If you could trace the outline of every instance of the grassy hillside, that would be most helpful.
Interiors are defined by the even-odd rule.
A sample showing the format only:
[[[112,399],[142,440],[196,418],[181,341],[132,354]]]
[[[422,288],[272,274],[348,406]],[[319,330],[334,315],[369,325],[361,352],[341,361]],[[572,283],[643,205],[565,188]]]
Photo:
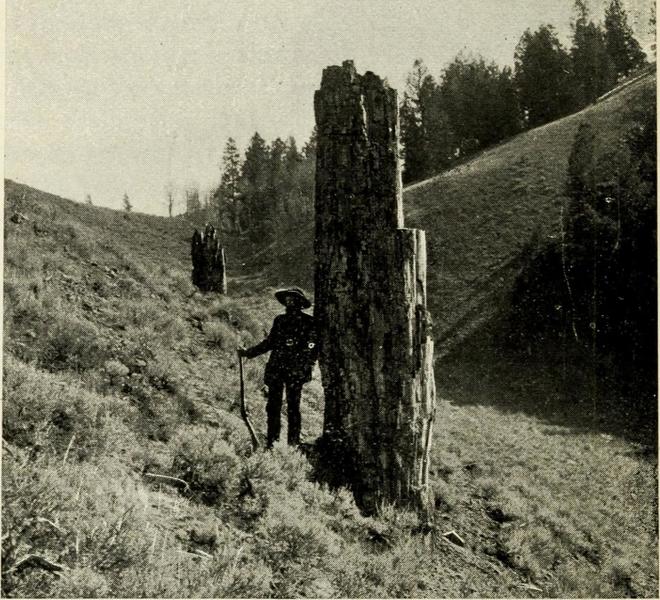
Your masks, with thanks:
[[[605,152],[617,144],[642,104],[650,101],[656,84],[654,72],[600,102],[577,113],[522,134],[441,175],[407,188],[404,194],[408,224],[426,229],[429,248],[429,301],[437,323],[441,350],[476,327],[495,311],[508,292],[519,267],[522,250],[530,243],[542,243],[544,236],[559,236],[567,163],[576,131],[582,120],[588,120],[596,130],[605,132],[599,152]]]
[[[585,117],[606,126],[609,137],[602,150],[617,140],[656,81],[652,75],[573,116],[520,135],[432,179],[404,190],[408,224],[426,229],[429,248],[429,293],[440,357],[461,346],[435,368],[439,395],[432,475],[437,500],[432,531],[420,526],[416,516],[386,506],[378,519],[361,517],[347,491],[330,491],[314,481],[313,468],[302,453],[281,446],[271,453],[253,452],[237,410],[238,378],[234,348],[260,339],[281,307],[272,297],[273,286],[298,283],[311,288],[311,228],[294,232],[259,252],[243,240],[226,239],[230,295],[200,294],[190,284],[189,240],[195,223],[182,217],[167,219],[82,205],[6,180],[5,186],[3,429],[2,591],[5,596],[334,597],[658,597],[657,455],[648,441],[657,434],[656,423],[635,423],[622,403],[616,418],[595,406],[574,365],[520,364],[483,351],[475,331],[482,331],[504,303],[524,260],[525,247],[557,234],[567,158],[577,124]],[[322,389],[317,374],[303,392],[303,440],[310,443],[321,433]],[[247,392],[256,430],[265,434],[265,403],[261,390],[264,358],[247,362]],[[466,541],[459,547],[441,534],[454,530]]]
[[[237,416],[237,375],[234,346],[260,338],[279,308],[262,279],[242,274],[238,259],[230,271],[230,296],[202,295],[190,287],[188,245],[192,224],[182,219],[164,219],[85,206],[6,181],[5,220],[5,317],[3,399],[3,593],[9,597],[68,596],[426,597],[653,596],[657,594],[656,458],[643,447],[623,438],[502,407],[492,396],[514,391],[482,382],[481,395],[470,395],[441,376],[432,483],[437,496],[434,531],[423,533],[414,515],[386,508],[380,518],[361,517],[347,492],[331,492],[314,482],[310,465],[302,454],[281,446],[272,453],[252,452],[244,425]],[[311,442],[320,433],[322,394],[318,376],[303,392],[303,439]],[[264,401],[260,391],[263,359],[248,362],[248,397],[257,431],[265,433]],[[454,530],[465,540],[465,547],[452,544],[441,534]]]

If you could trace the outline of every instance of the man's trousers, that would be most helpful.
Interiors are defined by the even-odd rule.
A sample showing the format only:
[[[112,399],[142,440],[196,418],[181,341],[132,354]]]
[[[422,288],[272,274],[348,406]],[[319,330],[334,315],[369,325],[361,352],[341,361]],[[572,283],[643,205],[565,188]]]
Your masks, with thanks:
[[[268,387],[267,405],[266,407],[268,428],[267,437],[267,447],[272,448],[274,442],[279,440],[281,425],[281,412],[284,389],[286,388],[287,411],[288,423],[288,431],[287,440],[289,445],[298,445],[300,442],[301,420],[300,406],[301,394],[303,382],[287,382],[280,380],[274,380]]]

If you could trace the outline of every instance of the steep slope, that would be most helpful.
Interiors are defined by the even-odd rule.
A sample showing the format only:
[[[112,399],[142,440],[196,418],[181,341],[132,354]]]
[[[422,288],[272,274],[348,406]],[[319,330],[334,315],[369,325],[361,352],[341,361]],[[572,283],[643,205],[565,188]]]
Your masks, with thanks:
[[[638,443],[489,405],[487,398],[501,391],[483,381],[482,395],[461,403],[460,390],[441,385],[432,474],[437,501],[431,530],[408,513],[387,507],[379,519],[360,517],[347,491],[330,491],[311,480],[309,464],[300,453],[281,447],[271,453],[253,452],[235,406],[238,383],[234,346],[259,338],[279,308],[262,277],[246,277],[237,259],[230,268],[230,296],[202,295],[190,287],[188,245],[192,222],[90,208],[13,182],[6,182],[3,438],[3,593],[9,597],[225,597],[422,597],[657,596],[656,462]],[[317,377],[303,392],[303,438],[310,443],[320,434],[322,391]],[[263,361],[247,363],[247,392],[256,430],[265,432],[264,402],[260,392]],[[453,544],[443,533],[457,532],[465,545]]]
[[[429,248],[429,301],[436,319],[439,348],[441,354],[453,342],[485,321],[504,301],[518,270],[525,245],[540,243],[545,236],[559,236],[567,163],[576,130],[584,119],[606,134],[599,152],[605,153],[616,144],[643,103],[649,102],[656,84],[655,74],[651,73],[604,100],[577,113],[522,134],[445,173],[407,188],[405,194],[408,224],[426,229]]]

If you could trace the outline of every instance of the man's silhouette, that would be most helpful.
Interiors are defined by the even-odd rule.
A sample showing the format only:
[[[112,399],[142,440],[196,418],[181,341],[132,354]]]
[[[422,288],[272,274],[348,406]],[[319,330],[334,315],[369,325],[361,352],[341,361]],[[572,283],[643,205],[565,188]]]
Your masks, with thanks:
[[[273,443],[279,439],[283,393],[286,388],[288,427],[288,444],[297,446],[300,442],[301,421],[300,406],[301,393],[303,384],[311,380],[313,365],[317,357],[317,343],[313,317],[301,311],[310,307],[311,303],[300,288],[294,287],[276,291],[275,298],[286,307],[286,313],[275,317],[270,333],[262,342],[248,349],[242,347],[238,349],[239,355],[252,358],[269,351],[271,352],[265,371],[264,381],[268,388],[267,411],[268,430],[267,435],[267,447],[272,448]]]

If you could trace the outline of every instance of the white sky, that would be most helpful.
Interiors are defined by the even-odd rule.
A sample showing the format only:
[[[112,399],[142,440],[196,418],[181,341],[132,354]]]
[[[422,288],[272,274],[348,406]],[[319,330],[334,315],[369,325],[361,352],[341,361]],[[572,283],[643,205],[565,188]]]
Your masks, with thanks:
[[[353,58],[359,73],[371,69],[400,91],[415,58],[421,57],[435,76],[463,48],[503,64],[512,64],[514,48],[523,30],[551,22],[567,44],[573,0],[284,0],[280,1],[158,0],[6,0],[6,68],[5,177],[80,201],[90,192],[95,204],[118,208],[126,190],[136,210],[165,215],[164,186],[170,181],[179,187],[195,182],[205,189],[219,182],[219,165],[226,138],[233,135],[242,151],[255,129],[268,141],[293,135],[301,148],[314,126],[313,97],[324,67]],[[626,0],[625,4],[639,40],[648,44],[649,0]],[[595,18],[601,19],[604,0],[590,0]]]

